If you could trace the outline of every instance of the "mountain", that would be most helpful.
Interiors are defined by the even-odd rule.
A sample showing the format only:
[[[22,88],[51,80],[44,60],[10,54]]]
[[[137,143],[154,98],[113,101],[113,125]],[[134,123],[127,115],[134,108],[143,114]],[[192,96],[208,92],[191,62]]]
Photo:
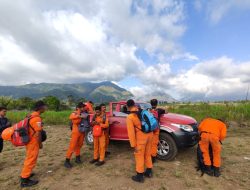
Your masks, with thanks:
[[[166,93],[158,91],[155,91],[155,92],[140,96],[138,96],[135,98],[139,101],[148,101],[152,99],[156,99],[161,103],[166,103],[166,102],[168,103],[177,102],[179,101],[173,98],[173,97]]]
[[[30,84],[18,86],[0,86],[0,96],[10,96],[14,98],[18,98],[27,96],[36,99],[42,98],[49,95],[58,97],[59,99],[64,100],[71,96],[72,96],[76,99],[83,98],[97,102],[105,102],[121,100],[127,99],[133,97],[132,93],[128,91],[109,81],[97,83],[88,82],[77,84],[58,84],[50,83]]]

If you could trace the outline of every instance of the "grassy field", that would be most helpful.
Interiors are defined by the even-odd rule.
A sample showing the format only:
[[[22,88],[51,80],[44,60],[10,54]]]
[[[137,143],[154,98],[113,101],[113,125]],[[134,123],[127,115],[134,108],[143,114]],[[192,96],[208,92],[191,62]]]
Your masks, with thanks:
[[[83,164],[77,165],[73,162],[74,166],[70,171],[63,167],[64,158],[68,145],[70,137],[70,132],[67,126],[62,125],[56,126],[51,126],[44,127],[48,134],[48,140],[44,143],[44,147],[40,152],[37,166],[34,171],[36,174],[35,179],[39,179],[40,183],[35,187],[30,189],[37,190],[77,190],[81,189],[100,190],[139,190],[143,189],[148,190],[184,190],[188,189],[197,190],[244,190],[250,189],[250,137],[250,132],[249,128],[230,128],[227,139],[223,142],[222,165],[222,176],[219,178],[210,177],[205,174],[202,178],[195,168],[196,164],[196,147],[180,150],[174,161],[170,162],[158,161],[154,166],[154,177],[146,180],[144,184],[137,184],[132,181],[131,177],[134,173],[134,163],[133,152],[130,147],[128,142],[119,142],[115,141],[111,142],[110,147],[111,154],[106,160],[106,164],[99,168],[88,163],[92,159],[93,147],[84,145],[82,152]],[[25,154],[25,148],[14,148],[11,144],[7,142],[2,153],[0,155],[0,190],[19,190],[19,176]]]
[[[162,107],[166,109],[171,112],[182,114],[194,117],[197,121],[201,121],[203,118],[208,116],[216,118],[221,118],[227,121],[234,121],[239,123],[246,122],[250,122],[250,101],[245,103],[227,103],[221,104],[223,103],[213,104],[204,103],[188,104],[170,104]],[[68,118],[71,111],[67,111],[59,111],[61,112],[49,111],[42,115],[45,124],[50,125],[67,125],[69,122]],[[28,112],[22,111],[8,111],[8,116],[14,123],[20,120],[26,116]]]

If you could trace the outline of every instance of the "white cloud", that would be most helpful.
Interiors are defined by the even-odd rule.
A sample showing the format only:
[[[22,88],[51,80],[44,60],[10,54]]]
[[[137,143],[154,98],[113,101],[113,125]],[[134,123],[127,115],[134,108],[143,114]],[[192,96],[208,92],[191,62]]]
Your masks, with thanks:
[[[170,0],[168,1],[156,0],[152,2],[132,0],[124,1],[115,1],[107,0],[103,1],[93,0],[88,0],[83,2],[78,0],[66,1],[46,1],[17,0],[14,4],[7,0],[0,0],[0,38],[6,45],[1,44],[1,50],[0,54],[1,60],[1,78],[0,83],[4,85],[11,84],[19,84],[31,82],[74,82],[107,80],[118,81],[128,76],[137,75],[145,66],[142,60],[138,59],[135,54],[138,49],[142,49],[153,55],[160,54],[163,61],[170,55],[178,53],[182,55],[182,51],[177,42],[178,40],[185,32],[184,15],[184,6],[182,2],[178,0]],[[9,79],[9,75],[10,69],[13,76],[19,75],[20,79]],[[149,7],[153,7],[152,12],[149,11]],[[15,15],[23,15],[18,17]]]
[[[250,1],[248,0],[212,0],[208,1],[200,0],[195,0],[194,5],[195,9],[198,11],[205,10],[207,14],[210,21],[215,24],[219,22],[227,15],[233,10],[246,11],[250,10]]]

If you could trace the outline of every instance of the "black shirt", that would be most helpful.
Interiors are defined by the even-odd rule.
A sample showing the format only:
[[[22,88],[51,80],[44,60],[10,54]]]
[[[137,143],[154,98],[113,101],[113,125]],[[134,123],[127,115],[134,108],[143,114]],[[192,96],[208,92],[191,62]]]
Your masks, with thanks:
[[[9,127],[11,126],[11,124],[7,118],[5,117],[0,117],[0,135],[3,131],[4,130]]]

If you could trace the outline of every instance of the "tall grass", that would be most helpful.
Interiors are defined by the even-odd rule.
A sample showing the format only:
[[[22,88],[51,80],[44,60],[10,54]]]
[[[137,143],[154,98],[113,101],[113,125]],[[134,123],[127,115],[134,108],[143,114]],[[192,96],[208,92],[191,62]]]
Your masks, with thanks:
[[[58,112],[54,111],[48,111],[41,115],[42,119],[43,117],[43,122],[47,125],[68,125],[69,123],[69,116],[72,111],[68,110],[70,111],[62,111]],[[7,115],[7,117],[13,122],[11,123],[15,123],[23,119],[29,113],[26,111],[9,111]]]
[[[206,103],[184,104],[170,104],[166,106],[160,106],[167,109],[170,112],[177,113],[187,115],[193,117],[198,121],[200,121],[206,117],[221,118],[227,121],[235,121],[241,123],[246,121],[250,122],[250,102],[246,103],[230,103],[212,104]],[[62,111],[58,112],[54,111],[48,111],[42,115],[43,120],[46,125],[68,125],[69,121],[69,116],[72,111]],[[17,122],[21,120],[26,116],[28,112],[22,111],[9,111],[7,116],[13,123]]]
[[[234,121],[239,122],[250,121],[250,104],[249,102],[247,103],[236,103],[216,104],[203,103],[189,104],[172,104],[168,106],[168,111],[171,112],[187,115],[194,117],[197,121],[201,121],[203,118],[208,117],[219,118],[223,119],[227,121]]]

